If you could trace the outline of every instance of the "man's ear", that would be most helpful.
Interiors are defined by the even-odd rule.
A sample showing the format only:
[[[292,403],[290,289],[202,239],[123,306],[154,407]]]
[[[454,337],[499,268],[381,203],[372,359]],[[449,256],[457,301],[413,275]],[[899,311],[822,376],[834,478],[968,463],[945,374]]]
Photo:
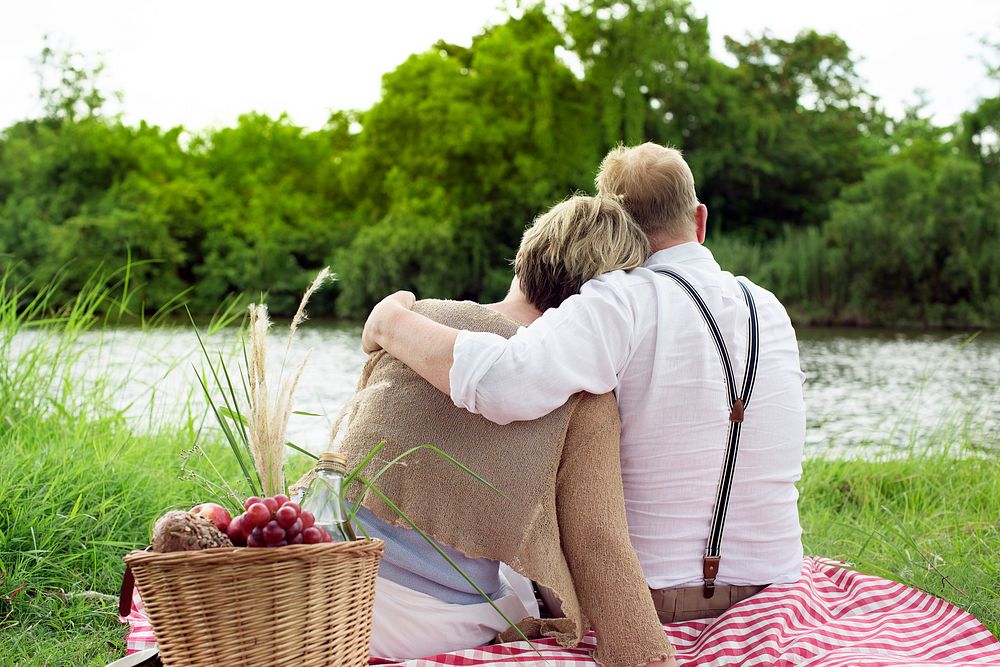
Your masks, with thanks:
[[[699,244],[704,243],[706,235],[708,214],[708,208],[703,204],[698,204],[695,211],[696,235]]]

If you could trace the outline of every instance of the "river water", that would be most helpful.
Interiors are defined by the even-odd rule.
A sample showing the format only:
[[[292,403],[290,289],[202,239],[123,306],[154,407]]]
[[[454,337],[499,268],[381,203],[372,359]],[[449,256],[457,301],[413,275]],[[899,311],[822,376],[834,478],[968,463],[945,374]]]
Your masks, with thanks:
[[[957,439],[996,451],[1000,444],[1000,334],[894,332],[844,329],[799,329],[801,367],[806,374],[805,395],[808,410],[807,455],[870,456],[888,451],[946,444]],[[124,410],[135,427],[143,429],[190,415],[200,418],[206,406],[193,369],[206,367],[194,333],[190,326],[149,330],[123,328],[85,334],[78,344],[86,346],[72,373],[89,381],[103,377],[109,402]],[[331,422],[351,395],[365,355],[360,351],[360,326],[308,322],[300,328],[290,348],[284,371],[286,378],[306,353],[312,351],[296,394],[295,409],[323,416],[292,415],[288,439],[310,450],[320,451],[328,439]],[[208,337],[208,349],[229,359],[230,370],[242,359],[235,329],[227,329]],[[280,373],[286,332],[275,326],[269,345],[271,373]]]

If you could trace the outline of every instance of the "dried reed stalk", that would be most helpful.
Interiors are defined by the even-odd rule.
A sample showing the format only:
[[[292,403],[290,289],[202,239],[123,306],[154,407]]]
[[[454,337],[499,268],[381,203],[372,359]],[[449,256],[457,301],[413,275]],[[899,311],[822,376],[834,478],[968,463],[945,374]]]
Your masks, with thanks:
[[[289,328],[289,332],[286,344],[286,355],[298,326],[307,319],[305,308],[312,295],[331,277],[336,278],[331,273],[329,267],[324,267],[318,274],[310,286],[306,291],[293,318]]]
[[[293,376],[283,382],[284,366],[293,337],[298,327],[306,318],[305,308],[310,298],[331,276],[328,266],[319,273],[305,293],[291,323],[282,361],[282,368],[275,386],[277,390],[273,397],[267,379],[267,334],[271,325],[266,304],[254,304],[249,307],[249,338],[248,367],[250,402],[250,410],[247,418],[249,444],[263,492],[269,496],[285,492],[284,467],[284,456],[287,426],[293,407],[293,398],[305,366],[311,354],[311,349],[299,364]]]

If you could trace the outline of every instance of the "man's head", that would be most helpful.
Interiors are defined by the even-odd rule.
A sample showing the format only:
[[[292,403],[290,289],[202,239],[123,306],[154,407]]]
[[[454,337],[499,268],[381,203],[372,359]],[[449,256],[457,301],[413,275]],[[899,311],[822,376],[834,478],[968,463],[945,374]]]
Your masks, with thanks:
[[[535,220],[532,226],[525,231],[514,262],[514,268],[521,292],[531,304],[542,311],[557,306],[569,296],[578,292],[583,283],[603,273],[618,269],[630,269],[641,265],[650,253],[649,240],[615,197],[600,196],[575,196],[558,204]]]
[[[689,241],[703,242],[707,217],[707,208],[698,202],[692,172],[678,150],[651,143],[632,147],[619,146],[604,158],[596,179],[599,194],[620,196],[627,210],[648,236],[656,249]]]

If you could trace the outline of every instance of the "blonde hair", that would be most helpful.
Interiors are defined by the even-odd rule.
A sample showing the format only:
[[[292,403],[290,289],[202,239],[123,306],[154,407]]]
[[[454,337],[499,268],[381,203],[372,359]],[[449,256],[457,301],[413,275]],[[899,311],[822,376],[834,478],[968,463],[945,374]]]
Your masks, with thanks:
[[[649,240],[617,198],[599,195],[595,197],[577,195],[556,205],[535,220],[532,226],[525,231],[514,262],[514,268],[521,290],[529,302],[541,310],[556,306],[568,297],[578,292],[583,283],[603,273],[618,269],[630,269],[641,265],[650,254]]]
[[[699,203],[697,197],[692,173],[679,150],[649,142],[635,147],[620,146],[612,150],[603,160],[596,178],[598,193],[621,196],[627,210],[648,235],[663,234],[672,237],[684,237],[693,228],[695,211]]]

